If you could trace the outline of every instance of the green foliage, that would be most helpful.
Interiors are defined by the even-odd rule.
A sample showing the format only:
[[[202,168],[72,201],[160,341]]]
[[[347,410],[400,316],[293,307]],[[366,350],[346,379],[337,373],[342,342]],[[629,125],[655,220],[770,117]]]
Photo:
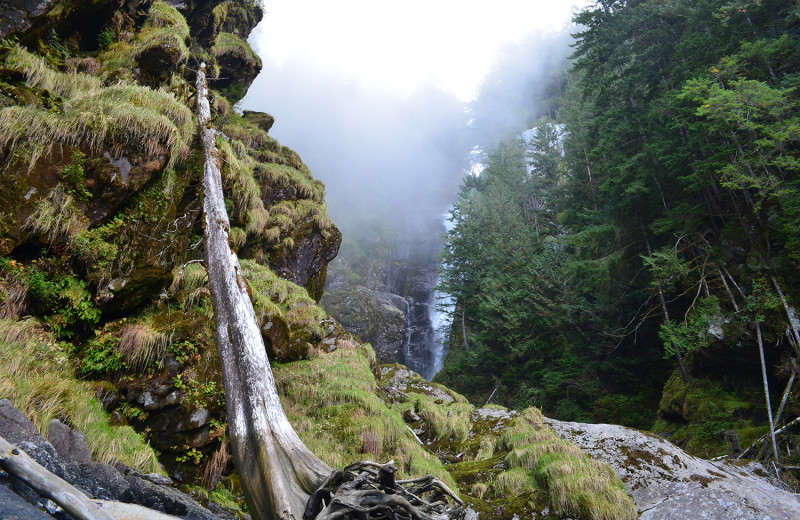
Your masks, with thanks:
[[[69,193],[79,202],[87,202],[92,196],[84,184],[84,167],[86,159],[84,154],[78,150],[72,152],[72,162],[62,167],[59,172],[59,177],[67,184]]]
[[[123,367],[123,360],[122,355],[118,352],[117,347],[119,339],[113,336],[105,334],[102,334],[89,341],[81,365],[81,373],[85,375],[104,376],[109,376]]]
[[[116,32],[112,29],[105,29],[98,34],[97,41],[98,47],[102,50],[106,50],[114,43],[117,38]]]
[[[44,261],[37,264],[26,265],[7,258],[0,258],[0,268],[11,277],[24,285],[33,301],[33,305],[41,308],[41,314],[45,315],[44,320],[56,336],[62,338],[70,338],[87,330],[99,321],[101,314],[94,302],[86,282],[72,274],[63,274],[56,262],[49,265]],[[39,265],[55,271],[42,270]]]
[[[557,121],[538,120],[526,134],[527,169],[514,145],[503,144],[489,157],[485,172],[465,180],[453,211],[453,230],[448,233],[441,288],[456,298],[449,357],[439,378],[476,400],[485,400],[494,389],[501,402],[515,405],[536,404],[560,419],[616,420],[646,428],[653,422],[657,389],[671,376],[674,361],[660,358],[682,354],[689,379],[709,374],[729,385],[731,397],[760,384],[759,363],[741,360],[759,352],[752,326],[757,318],[769,345],[777,343],[789,326],[791,309],[798,306],[800,231],[800,96],[796,72],[800,59],[796,5],[779,0],[748,3],[746,9],[724,0],[612,2],[589,5],[574,18],[579,25],[572,63],[559,103]],[[724,444],[702,430],[703,417],[693,415],[681,438],[691,450]],[[767,359],[774,365],[798,353],[784,340]],[[768,377],[782,387],[789,373],[771,367]],[[676,417],[667,413],[658,424],[667,424]]]

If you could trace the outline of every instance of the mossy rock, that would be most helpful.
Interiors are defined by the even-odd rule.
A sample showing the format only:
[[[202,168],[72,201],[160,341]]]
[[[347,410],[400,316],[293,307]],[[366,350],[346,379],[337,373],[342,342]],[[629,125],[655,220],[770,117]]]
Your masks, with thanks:
[[[665,384],[658,412],[658,418],[652,430],[665,436],[691,454],[707,458],[725,454],[730,454],[737,449],[725,432],[736,432],[742,447],[746,446],[765,432],[767,427],[766,414],[758,403],[742,400],[734,393],[725,391],[719,384],[709,379],[693,379],[688,383],[684,382],[677,369]],[[757,389],[753,388],[749,395],[757,395]]]

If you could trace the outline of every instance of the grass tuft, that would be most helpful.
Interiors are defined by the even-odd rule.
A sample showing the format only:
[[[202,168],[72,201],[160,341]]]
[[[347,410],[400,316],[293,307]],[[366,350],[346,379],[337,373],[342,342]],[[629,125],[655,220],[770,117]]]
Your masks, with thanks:
[[[70,361],[62,346],[33,319],[18,321],[0,319],[0,355],[5,361],[0,364],[0,393],[30,418],[45,435],[51,419],[57,418],[82,431],[87,437],[94,460],[108,463],[115,459],[146,473],[162,471],[155,453],[130,426],[111,426],[108,415],[96,396],[97,390],[91,383],[74,379]]]
[[[163,359],[172,340],[171,334],[158,331],[143,323],[135,323],[124,327],[121,331],[118,349],[125,360],[133,368],[139,370],[146,368],[151,362]]]
[[[118,156],[125,149],[153,156],[164,154],[169,157],[168,167],[187,156],[194,131],[190,109],[178,101],[173,94],[121,82],[106,88],[97,78],[75,72],[65,73],[50,69],[43,60],[26,51],[17,44],[11,44],[6,59],[6,67],[23,73],[29,86],[47,90],[64,99],[59,111],[48,111],[32,105],[3,107],[0,111],[0,149],[27,162],[31,171],[39,159],[48,156],[56,146],[87,147],[95,153],[106,151]]]

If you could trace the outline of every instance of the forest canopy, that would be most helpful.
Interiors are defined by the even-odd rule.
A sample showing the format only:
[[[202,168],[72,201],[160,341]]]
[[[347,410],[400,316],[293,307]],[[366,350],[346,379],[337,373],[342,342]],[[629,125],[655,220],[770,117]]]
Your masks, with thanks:
[[[772,411],[778,409],[784,387],[788,395],[782,422],[789,422],[800,410],[790,386],[798,353],[797,317],[800,208],[798,173],[800,154],[798,2],[775,0],[736,2],[717,0],[642,1],[601,1],[577,14],[575,41],[566,80],[554,80],[561,92],[555,113],[531,113],[531,129],[495,148],[480,176],[467,176],[462,183],[445,249],[441,288],[455,297],[450,357],[438,379],[477,400],[493,399],[512,406],[535,405],[560,419],[618,422],[673,435],[673,439],[703,455],[728,451],[720,432],[734,430],[744,443],[767,429],[764,383],[770,383]],[[704,410],[693,410],[692,402],[705,404]],[[764,369],[759,359],[760,347],[765,355]]]

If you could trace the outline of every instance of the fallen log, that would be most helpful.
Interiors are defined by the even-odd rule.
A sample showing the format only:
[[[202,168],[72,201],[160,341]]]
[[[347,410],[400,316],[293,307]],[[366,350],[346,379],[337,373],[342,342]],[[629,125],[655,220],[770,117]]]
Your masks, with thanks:
[[[23,451],[10,443],[4,438],[0,436],[0,466],[3,470],[24,482],[41,495],[50,499],[77,520],[114,520],[109,514],[101,510],[92,500],[79,490],[59,477],[50,472]]]

